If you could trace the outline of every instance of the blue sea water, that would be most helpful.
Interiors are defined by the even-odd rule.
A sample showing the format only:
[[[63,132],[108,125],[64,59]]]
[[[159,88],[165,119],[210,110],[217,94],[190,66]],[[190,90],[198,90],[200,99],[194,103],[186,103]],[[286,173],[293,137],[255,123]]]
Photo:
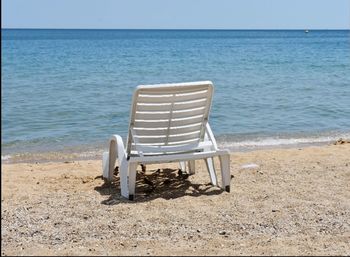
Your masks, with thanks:
[[[148,84],[208,80],[214,82],[215,90],[210,122],[220,144],[230,148],[285,145],[301,143],[326,142],[342,137],[350,137],[350,30],[317,30],[306,33],[300,30],[118,30],[31,30],[2,29],[2,155],[29,152],[59,151],[69,149],[80,151],[105,148],[112,133],[126,136],[131,98],[134,88],[140,84]]]

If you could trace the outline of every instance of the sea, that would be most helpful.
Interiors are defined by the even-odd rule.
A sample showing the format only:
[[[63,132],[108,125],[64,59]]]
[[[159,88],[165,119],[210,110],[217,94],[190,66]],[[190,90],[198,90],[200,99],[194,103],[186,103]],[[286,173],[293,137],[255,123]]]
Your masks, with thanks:
[[[309,145],[328,144],[340,138],[350,139],[350,30],[290,30],[122,30],[36,29],[1,29],[1,149],[2,161],[8,162],[30,156],[34,158],[70,154],[84,158],[100,158],[101,153],[108,148],[108,141],[112,134],[119,134],[126,139],[132,94],[137,85],[210,80],[214,85],[214,96],[209,121],[220,147],[236,151],[246,151],[263,148],[294,147]]]

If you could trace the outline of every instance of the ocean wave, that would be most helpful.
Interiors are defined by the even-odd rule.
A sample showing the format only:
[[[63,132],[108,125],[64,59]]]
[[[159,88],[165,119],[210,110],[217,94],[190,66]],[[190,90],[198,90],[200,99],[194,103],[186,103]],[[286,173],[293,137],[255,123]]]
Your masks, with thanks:
[[[329,135],[316,136],[294,137],[261,137],[252,139],[240,140],[235,139],[231,138],[234,136],[225,136],[218,140],[218,145],[223,148],[234,149],[266,148],[277,147],[291,147],[301,145],[313,145],[330,143],[335,141],[341,138],[346,139],[350,139],[350,133],[345,133],[341,134]]]
[[[7,161],[11,159],[11,155],[2,155],[1,157],[1,161]]]

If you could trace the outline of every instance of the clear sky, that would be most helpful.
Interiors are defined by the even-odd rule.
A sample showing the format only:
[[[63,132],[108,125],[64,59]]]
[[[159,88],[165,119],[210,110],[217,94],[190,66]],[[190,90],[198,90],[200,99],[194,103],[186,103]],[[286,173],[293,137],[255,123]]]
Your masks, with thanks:
[[[2,28],[75,28],[130,29],[134,28],[147,29],[191,29],[195,28],[202,29],[350,29],[350,0],[122,0],[2,0]]]

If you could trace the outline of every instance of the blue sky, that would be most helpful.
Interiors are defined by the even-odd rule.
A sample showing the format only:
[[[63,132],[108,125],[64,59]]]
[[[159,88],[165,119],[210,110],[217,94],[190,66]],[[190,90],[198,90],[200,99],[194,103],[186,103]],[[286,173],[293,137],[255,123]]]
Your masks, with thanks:
[[[132,28],[149,29],[189,29],[193,28],[204,29],[337,29],[350,29],[350,0],[123,0],[2,0],[2,28],[90,28],[113,29],[123,28],[128,29]]]

